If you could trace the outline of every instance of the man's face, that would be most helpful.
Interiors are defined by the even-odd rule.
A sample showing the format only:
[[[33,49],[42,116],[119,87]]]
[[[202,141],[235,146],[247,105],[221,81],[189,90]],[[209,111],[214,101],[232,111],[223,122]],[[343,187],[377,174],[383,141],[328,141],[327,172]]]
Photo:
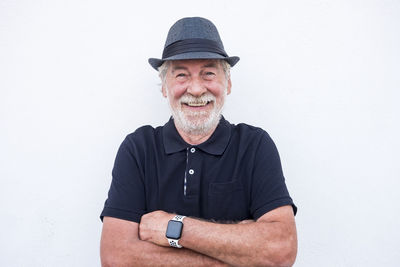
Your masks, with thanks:
[[[162,88],[163,95],[168,98],[174,120],[176,127],[189,134],[196,135],[202,135],[207,134],[215,128],[219,121],[226,95],[230,93],[231,85],[231,81],[226,75],[220,62],[216,60],[181,60],[177,61],[171,61],[167,71],[165,81]]]

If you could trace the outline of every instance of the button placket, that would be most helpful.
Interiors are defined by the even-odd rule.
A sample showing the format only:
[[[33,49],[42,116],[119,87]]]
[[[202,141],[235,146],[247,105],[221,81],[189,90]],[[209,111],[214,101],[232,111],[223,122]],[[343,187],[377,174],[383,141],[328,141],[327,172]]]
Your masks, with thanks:
[[[194,169],[190,168],[192,169],[189,169],[188,173],[191,175],[195,174],[194,173]],[[192,154],[195,153],[196,150],[193,146],[190,150],[190,151]]]
[[[184,196],[186,196],[187,184],[187,171],[186,171],[188,167],[188,157],[189,159],[188,154],[189,148],[187,148],[186,159],[186,163],[184,177],[184,186],[183,190],[184,192]]]
[[[201,178],[202,172],[201,168],[202,164],[202,152],[195,147],[190,146],[186,148],[186,157],[187,157],[185,169],[185,193],[184,197],[185,209],[189,210],[195,216],[200,216],[200,202]]]
[[[200,182],[198,178],[200,174],[200,166],[199,157],[200,155],[196,147],[187,147],[186,152],[186,165],[185,169],[184,188],[184,196],[188,196],[193,197],[198,195],[199,194],[200,186]]]

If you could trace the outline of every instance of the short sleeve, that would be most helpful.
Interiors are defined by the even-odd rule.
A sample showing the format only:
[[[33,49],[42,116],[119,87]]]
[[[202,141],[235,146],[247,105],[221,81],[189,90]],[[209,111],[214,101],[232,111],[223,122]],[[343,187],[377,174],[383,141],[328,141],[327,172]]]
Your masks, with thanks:
[[[263,133],[258,146],[255,158],[253,173],[251,204],[250,210],[254,219],[257,219],[266,213],[276,208],[286,205],[291,205],[295,215],[297,211],[297,207],[294,204],[292,199],[290,196],[285,183],[285,179],[283,175],[280,158],[276,147],[269,135],[265,131]]]
[[[140,168],[139,160],[140,158],[140,153],[137,146],[130,136],[127,136],[120,146],[117,154],[112,172],[112,182],[108,193],[108,197],[105,203],[104,208],[100,216],[101,220],[106,216],[133,221],[139,223],[142,215],[144,214],[146,209],[145,190],[143,180],[143,172]]]

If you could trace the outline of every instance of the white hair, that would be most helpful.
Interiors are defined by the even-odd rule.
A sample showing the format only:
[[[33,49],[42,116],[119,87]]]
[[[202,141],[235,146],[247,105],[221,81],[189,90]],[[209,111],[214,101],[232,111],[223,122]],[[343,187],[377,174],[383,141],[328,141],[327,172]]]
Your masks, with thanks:
[[[170,61],[164,61],[164,63],[158,68],[159,74],[160,80],[161,78],[162,85],[164,85],[166,79],[166,75],[169,67],[170,65]]]
[[[184,132],[193,135],[205,135],[209,133],[216,128],[221,118],[222,112],[227,94],[227,88],[226,86],[222,96],[222,102],[217,106],[216,97],[208,92],[198,97],[195,97],[189,94],[185,94],[180,98],[180,102],[188,103],[189,102],[205,102],[212,101],[214,102],[214,106],[213,110],[209,113],[205,111],[197,111],[186,114],[183,111],[179,106],[175,107],[172,104],[170,100],[168,101],[169,105],[176,127],[180,129]],[[167,95],[168,99],[172,98],[170,91],[166,87]],[[198,119],[194,120],[188,119],[186,115]],[[203,120],[199,118],[206,116]]]
[[[230,77],[230,66],[228,62],[224,60],[218,59],[216,61],[220,63],[225,74],[226,80],[225,88],[222,97],[221,102],[217,106],[216,97],[209,92],[197,97],[191,95],[186,93],[180,98],[179,102],[207,102],[211,101],[214,102],[214,108],[209,112],[202,111],[198,112],[185,113],[180,106],[173,106],[171,100],[173,97],[167,87],[166,80],[167,73],[171,63],[170,61],[165,61],[158,69],[160,78],[165,91],[167,95],[169,105],[176,127],[180,129],[184,132],[193,135],[205,135],[217,127],[221,117],[222,109],[223,109],[228,90],[228,81]],[[193,120],[189,119],[187,116],[197,119]]]

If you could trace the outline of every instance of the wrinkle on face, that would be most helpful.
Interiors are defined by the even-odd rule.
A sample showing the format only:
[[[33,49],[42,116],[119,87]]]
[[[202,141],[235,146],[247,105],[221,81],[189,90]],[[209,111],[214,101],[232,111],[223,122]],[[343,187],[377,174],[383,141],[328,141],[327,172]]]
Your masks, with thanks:
[[[169,104],[176,127],[188,134],[195,135],[205,135],[213,131],[218,124],[221,117],[226,95],[230,92],[230,81],[226,76],[221,64],[215,60],[184,60],[170,63],[170,69],[167,73],[163,89],[163,93],[169,99]]]

